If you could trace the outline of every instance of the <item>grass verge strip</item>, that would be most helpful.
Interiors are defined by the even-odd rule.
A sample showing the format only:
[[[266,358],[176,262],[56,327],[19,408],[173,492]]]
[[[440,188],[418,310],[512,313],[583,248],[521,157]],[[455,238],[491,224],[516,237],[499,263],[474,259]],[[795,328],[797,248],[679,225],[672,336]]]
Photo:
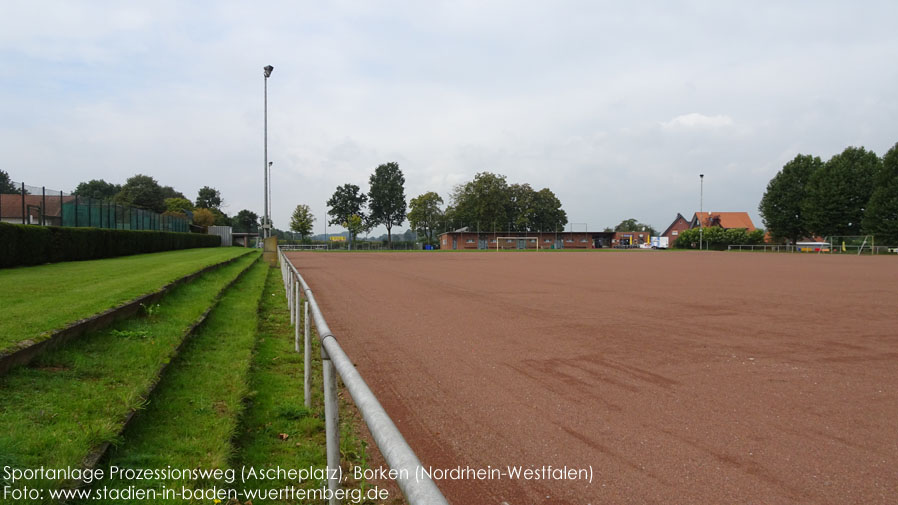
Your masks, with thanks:
[[[234,466],[260,470],[281,468],[286,469],[326,469],[324,414],[322,392],[320,349],[317,336],[312,335],[312,392],[311,409],[304,408],[303,387],[303,356],[294,351],[293,330],[289,321],[289,311],[284,296],[284,288],[279,269],[271,268],[260,306],[260,322],[257,345],[250,376],[251,392],[243,419]],[[253,503],[279,504],[296,503],[320,503],[313,500],[303,501],[295,498],[298,491],[312,493],[327,487],[326,479],[314,478],[300,481],[284,478],[251,478],[241,484],[243,488],[259,493]],[[367,468],[366,445],[358,436],[358,417],[352,404],[342,400],[340,416],[344,476],[353,467]],[[362,494],[367,491],[367,483],[350,479],[342,484],[346,488]],[[364,499],[360,501],[343,500],[354,503],[375,503]],[[347,396],[341,393],[341,400]]]
[[[257,261],[237,283],[224,294],[203,325],[188,342],[171,365],[150,398],[147,407],[136,416],[124,433],[124,442],[110,451],[102,466],[135,469],[162,469],[169,466],[180,469],[226,469],[233,454],[231,442],[235,435],[246,396],[249,390],[248,377],[258,323],[258,307],[268,271],[268,265]],[[107,478],[93,484],[93,497],[101,496],[100,501],[84,499],[84,503],[121,503],[112,496],[119,495],[132,485],[152,491],[147,500],[155,502],[181,502],[182,488],[195,489],[199,486],[224,484],[210,479],[158,479],[137,481]],[[174,495],[166,500],[165,494]]]
[[[237,260],[240,256],[235,256],[205,267],[197,271],[179,278],[165,285],[153,292],[139,297],[133,300],[95,315],[70,324],[59,330],[39,335],[37,341],[30,339],[19,342],[13,346],[6,349],[0,350],[0,376],[6,373],[13,367],[26,364],[40,354],[58,346],[89,331],[95,331],[106,327],[115,322],[135,315],[143,308],[158,302],[164,295],[179,285],[190,281],[210,271],[224,266]]]
[[[0,270],[0,341],[0,350],[14,347],[20,342],[30,340],[35,342],[45,339],[52,331],[60,329],[71,323],[102,312],[153,291],[179,278],[203,268],[248,253],[244,248],[201,248],[99,260],[72,262]]]
[[[0,465],[19,469],[50,468],[55,469],[80,468],[89,454],[105,444],[119,442],[123,421],[145,404],[146,394],[158,380],[159,374],[184,340],[186,333],[214,303],[220,292],[260,257],[258,253],[252,253],[231,264],[202,276],[193,282],[179,286],[159,303],[149,307],[147,316],[119,322],[104,330],[87,334],[83,338],[41,355],[28,367],[18,367],[0,379]],[[4,482],[0,484],[12,487],[28,485],[45,491],[65,483],[52,478],[25,482]]]

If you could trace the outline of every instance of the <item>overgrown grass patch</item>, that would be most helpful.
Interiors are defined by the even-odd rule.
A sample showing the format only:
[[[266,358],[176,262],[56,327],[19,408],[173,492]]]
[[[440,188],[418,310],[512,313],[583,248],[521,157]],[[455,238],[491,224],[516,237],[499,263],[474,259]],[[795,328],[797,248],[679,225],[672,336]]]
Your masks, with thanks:
[[[248,253],[247,249],[222,247],[193,249],[131,256],[100,260],[61,263],[0,270],[0,350],[25,340],[34,340],[44,333],[63,328],[68,324],[101,312],[157,290],[166,284],[208,266]]]
[[[81,338],[40,356],[30,366],[15,369],[0,379],[0,454],[3,464],[23,468],[51,467],[55,468],[78,467],[91,450],[106,442],[120,443],[119,434],[125,416],[134,409],[143,408],[145,395],[184,338],[185,331],[213,304],[217,293],[257,259],[259,254],[254,252],[226,266],[203,275],[191,282],[177,287],[161,301],[151,315],[122,321],[105,330],[85,335]],[[44,487],[60,486],[60,482],[43,482]]]

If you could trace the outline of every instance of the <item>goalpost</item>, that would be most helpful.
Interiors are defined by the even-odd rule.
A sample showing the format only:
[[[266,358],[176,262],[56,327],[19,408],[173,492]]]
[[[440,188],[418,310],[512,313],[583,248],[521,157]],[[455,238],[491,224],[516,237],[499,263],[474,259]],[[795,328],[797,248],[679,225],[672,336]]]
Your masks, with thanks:
[[[848,253],[860,255],[866,251],[869,254],[876,254],[875,243],[875,239],[874,235],[855,235],[853,236],[829,236],[824,239],[830,244],[830,253]]]
[[[536,243],[536,249],[539,250],[540,246],[539,241],[539,237],[532,236],[528,237],[516,237],[496,237],[496,248],[497,252],[500,251],[500,245],[502,240],[514,241],[525,240],[531,240]],[[520,249],[522,248],[516,246],[514,249]],[[526,246],[522,249],[528,249]]]

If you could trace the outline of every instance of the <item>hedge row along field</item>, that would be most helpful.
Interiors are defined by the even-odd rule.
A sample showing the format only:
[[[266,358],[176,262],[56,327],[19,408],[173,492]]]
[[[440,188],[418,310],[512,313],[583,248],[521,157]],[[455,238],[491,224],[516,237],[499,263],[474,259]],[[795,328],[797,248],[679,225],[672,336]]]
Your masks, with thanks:
[[[216,247],[220,245],[220,237],[212,235],[151,231],[115,230],[94,228],[49,227],[0,223],[0,268],[69,261],[97,259],[163,251],[205,247]]]

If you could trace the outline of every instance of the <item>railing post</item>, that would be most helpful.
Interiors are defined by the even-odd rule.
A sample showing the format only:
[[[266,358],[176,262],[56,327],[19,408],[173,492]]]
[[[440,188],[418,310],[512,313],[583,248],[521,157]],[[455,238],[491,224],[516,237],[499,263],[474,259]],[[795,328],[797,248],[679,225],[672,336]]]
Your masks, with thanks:
[[[330,505],[339,505],[340,501],[336,498],[336,494],[340,486],[340,449],[337,396],[336,373],[333,363],[322,344],[321,350],[324,390],[326,441],[326,446],[328,481],[328,488],[331,492]]]
[[[309,303],[307,299],[304,304],[304,381],[304,403],[307,408],[311,408],[310,376],[311,360],[310,323],[309,318]]]
[[[300,329],[300,308],[301,298],[299,290],[299,282],[294,282],[294,301],[292,309],[295,313],[294,336],[294,342],[295,352],[299,353],[300,351],[299,341]]]
[[[295,325],[295,312],[294,293],[295,289],[294,282],[294,277],[292,273],[288,267],[287,269],[288,282],[287,285],[287,298],[290,309],[290,323]]]

